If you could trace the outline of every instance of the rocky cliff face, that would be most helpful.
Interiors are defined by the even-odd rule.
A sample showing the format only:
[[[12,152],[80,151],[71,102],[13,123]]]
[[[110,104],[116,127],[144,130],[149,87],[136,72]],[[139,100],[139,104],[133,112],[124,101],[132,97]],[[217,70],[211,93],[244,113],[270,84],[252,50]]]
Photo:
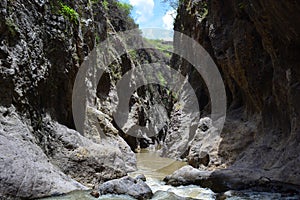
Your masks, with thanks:
[[[106,105],[98,110],[84,107],[87,115],[95,116],[94,121],[85,120],[85,126],[91,125],[89,131],[80,133],[75,130],[72,112],[72,94],[75,78],[80,67],[86,57],[96,45],[117,32],[137,27],[129,17],[127,12],[114,1],[90,1],[86,0],[74,1],[50,1],[46,0],[22,1],[3,0],[0,4],[0,132],[1,141],[0,148],[0,196],[7,198],[34,198],[65,193],[75,190],[81,190],[110,179],[121,177],[135,169],[136,162],[134,153],[121,136],[117,126],[113,126],[112,111],[114,94],[109,95],[118,77],[139,63],[128,54],[116,59],[111,68],[104,74],[98,86],[96,101]],[[141,50],[138,54],[145,60],[154,59],[160,55]],[[105,136],[101,135],[92,125],[98,123],[105,131]],[[114,49],[110,49],[110,55],[114,56]],[[137,35],[136,42],[141,39]],[[120,41],[123,48],[127,47]],[[139,93],[145,96],[144,92]]]
[[[217,155],[210,152],[205,149],[201,149],[198,156],[205,155],[219,158],[221,163],[208,162],[200,159],[196,165],[203,164],[209,167],[224,166],[230,166],[236,175],[251,179],[252,173],[258,173],[258,177],[266,177],[270,180],[285,182],[300,185],[299,150],[300,135],[299,128],[299,103],[300,86],[299,66],[300,40],[299,18],[300,4],[295,1],[283,1],[257,0],[253,1],[241,0],[218,1],[214,0],[205,1],[183,0],[178,9],[178,14],[175,21],[175,30],[187,34],[202,45],[212,56],[219,68],[226,87],[228,106],[227,117],[225,126],[220,136]],[[208,95],[201,83],[197,86],[204,89],[198,95],[204,104],[203,109],[206,113],[210,108],[210,104],[207,100]],[[189,70],[190,65],[177,57],[173,57],[173,64]],[[180,38],[175,38],[175,49],[183,45]],[[212,145],[216,144],[213,137],[209,140],[203,140]],[[190,73],[190,80],[194,75]],[[174,116],[171,121],[177,120]],[[206,145],[200,142],[200,146]]]

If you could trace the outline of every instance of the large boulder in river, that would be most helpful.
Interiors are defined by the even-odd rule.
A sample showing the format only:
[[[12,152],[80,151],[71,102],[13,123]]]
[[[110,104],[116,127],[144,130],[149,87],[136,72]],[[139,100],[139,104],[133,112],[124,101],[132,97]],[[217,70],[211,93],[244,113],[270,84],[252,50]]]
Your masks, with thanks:
[[[273,178],[271,174],[267,177],[263,176],[267,173],[265,172],[243,168],[230,168],[221,170],[209,171],[200,170],[192,167],[193,166],[185,166],[164,178],[164,180],[167,184],[175,186],[184,185],[198,185],[205,188],[209,188],[215,192],[224,192],[230,190],[235,190],[252,189],[262,191],[292,192],[300,193],[300,189],[296,185],[283,183]]]
[[[164,178],[164,180],[166,183],[167,184],[175,186],[185,185],[196,184],[194,185],[199,185],[203,187],[209,187],[213,185],[211,182],[210,175],[211,177],[212,172],[210,171],[204,171],[194,168],[191,166],[187,165],[174,172],[174,173]]]
[[[151,198],[153,195],[152,191],[148,185],[146,183],[139,179],[135,179],[131,177],[127,176],[125,177],[105,182],[99,187],[99,191],[101,195],[108,194],[124,194],[129,195],[135,198],[140,200],[147,199]]]

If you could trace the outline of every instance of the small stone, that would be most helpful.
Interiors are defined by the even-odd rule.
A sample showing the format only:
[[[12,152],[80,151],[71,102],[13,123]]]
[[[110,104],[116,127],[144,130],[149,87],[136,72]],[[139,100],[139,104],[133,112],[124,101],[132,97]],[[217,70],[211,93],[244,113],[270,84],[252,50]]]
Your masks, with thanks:
[[[135,179],[144,181],[145,183],[146,179],[145,175],[141,174],[139,176],[138,174],[135,178]]]
[[[100,195],[101,194],[97,191],[94,190],[90,192],[90,195],[96,198],[98,198]]]

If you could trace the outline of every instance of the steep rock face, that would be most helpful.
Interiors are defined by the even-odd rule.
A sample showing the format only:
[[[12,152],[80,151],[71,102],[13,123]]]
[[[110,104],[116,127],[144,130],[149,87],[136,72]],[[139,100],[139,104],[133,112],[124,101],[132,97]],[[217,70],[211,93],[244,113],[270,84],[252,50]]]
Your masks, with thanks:
[[[299,62],[300,42],[299,15],[300,5],[295,1],[276,2],[267,0],[245,1],[193,1],[187,0],[180,4],[175,22],[175,30],[185,33],[200,43],[210,54],[218,66],[223,78],[226,87],[228,106],[228,111],[225,126],[221,134],[222,141],[219,146],[219,155],[224,163],[231,166],[238,174],[239,169],[257,169],[262,176],[268,176],[271,180],[300,184],[299,163],[299,143],[300,139],[299,128],[299,107],[297,103],[299,99]],[[190,65],[179,59],[173,58],[173,63],[189,70]],[[181,48],[180,38],[175,38],[175,48]],[[198,96],[206,98],[208,94],[204,91]],[[249,177],[252,175],[247,173],[245,177]]]
[[[32,127],[22,122],[22,118],[16,113],[14,107],[6,108],[0,106],[0,138],[1,136],[0,149],[1,154],[0,157],[0,167],[1,171],[0,176],[0,196],[6,199],[12,197],[12,199],[16,199],[20,197],[27,198],[33,198],[42,197],[45,195],[57,195],[69,192],[75,190],[80,190],[87,189],[86,187],[73,180],[65,174],[61,172],[59,168],[52,164],[46,156],[41,148],[37,144],[36,138],[32,135]]]
[[[1,114],[1,141],[10,141],[1,143],[1,181],[0,196],[19,198],[34,198],[65,193],[73,190],[88,189],[83,184],[91,187],[95,184],[114,178],[125,176],[127,172],[135,169],[136,162],[134,154],[124,140],[119,136],[119,132],[114,126],[110,116],[103,110],[88,110],[87,114],[95,116],[96,121],[89,121],[85,124],[100,124],[104,129],[106,133],[105,137],[101,137],[96,129],[92,128],[89,134],[81,134],[75,130],[72,113],[72,92],[75,79],[81,64],[90,51],[100,42],[105,40],[108,34],[112,34],[137,27],[128,17],[125,11],[120,9],[115,1],[108,1],[108,5],[104,6],[102,1],[89,1],[85,0],[77,1],[15,1],[5,0],[0,2],[0,96]],[[130,58],[125,58],[117,61],[116,68],[120,71],[126,71],[128,61],[132,62]],[[13,161],[8,153],[10,149],[17,154]],[[16,107],[16,111],[11,114],[4,109]],[[24,159],[30,156],[34,155],[33,159]],[[24,152],[20,151],[19,147],[24,147]],[[102,84],[109,84],[109,79]],[[105,107],[109,110],[109,106]]]

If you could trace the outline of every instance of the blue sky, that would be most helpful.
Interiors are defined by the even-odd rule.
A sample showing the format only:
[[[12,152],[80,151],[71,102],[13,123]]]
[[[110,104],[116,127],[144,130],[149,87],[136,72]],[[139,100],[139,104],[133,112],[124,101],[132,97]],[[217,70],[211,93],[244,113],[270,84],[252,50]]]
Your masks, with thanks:
[[[134,7],[131,14],[135,21],[139,26],[141,29],[146,28],[160,28],[170,30],[174,29],[173,28],[173,24],[174,18],[176,13],[174,9],[169,6],[169,5],[164,3],[163,4],[161,0],[120,0],[121,2],[125,2],[130,4]],[[148,37],[158,38],[157,33],[153,33],[155,32],[154,30],[151,34],[154,36],[148,35]]]

